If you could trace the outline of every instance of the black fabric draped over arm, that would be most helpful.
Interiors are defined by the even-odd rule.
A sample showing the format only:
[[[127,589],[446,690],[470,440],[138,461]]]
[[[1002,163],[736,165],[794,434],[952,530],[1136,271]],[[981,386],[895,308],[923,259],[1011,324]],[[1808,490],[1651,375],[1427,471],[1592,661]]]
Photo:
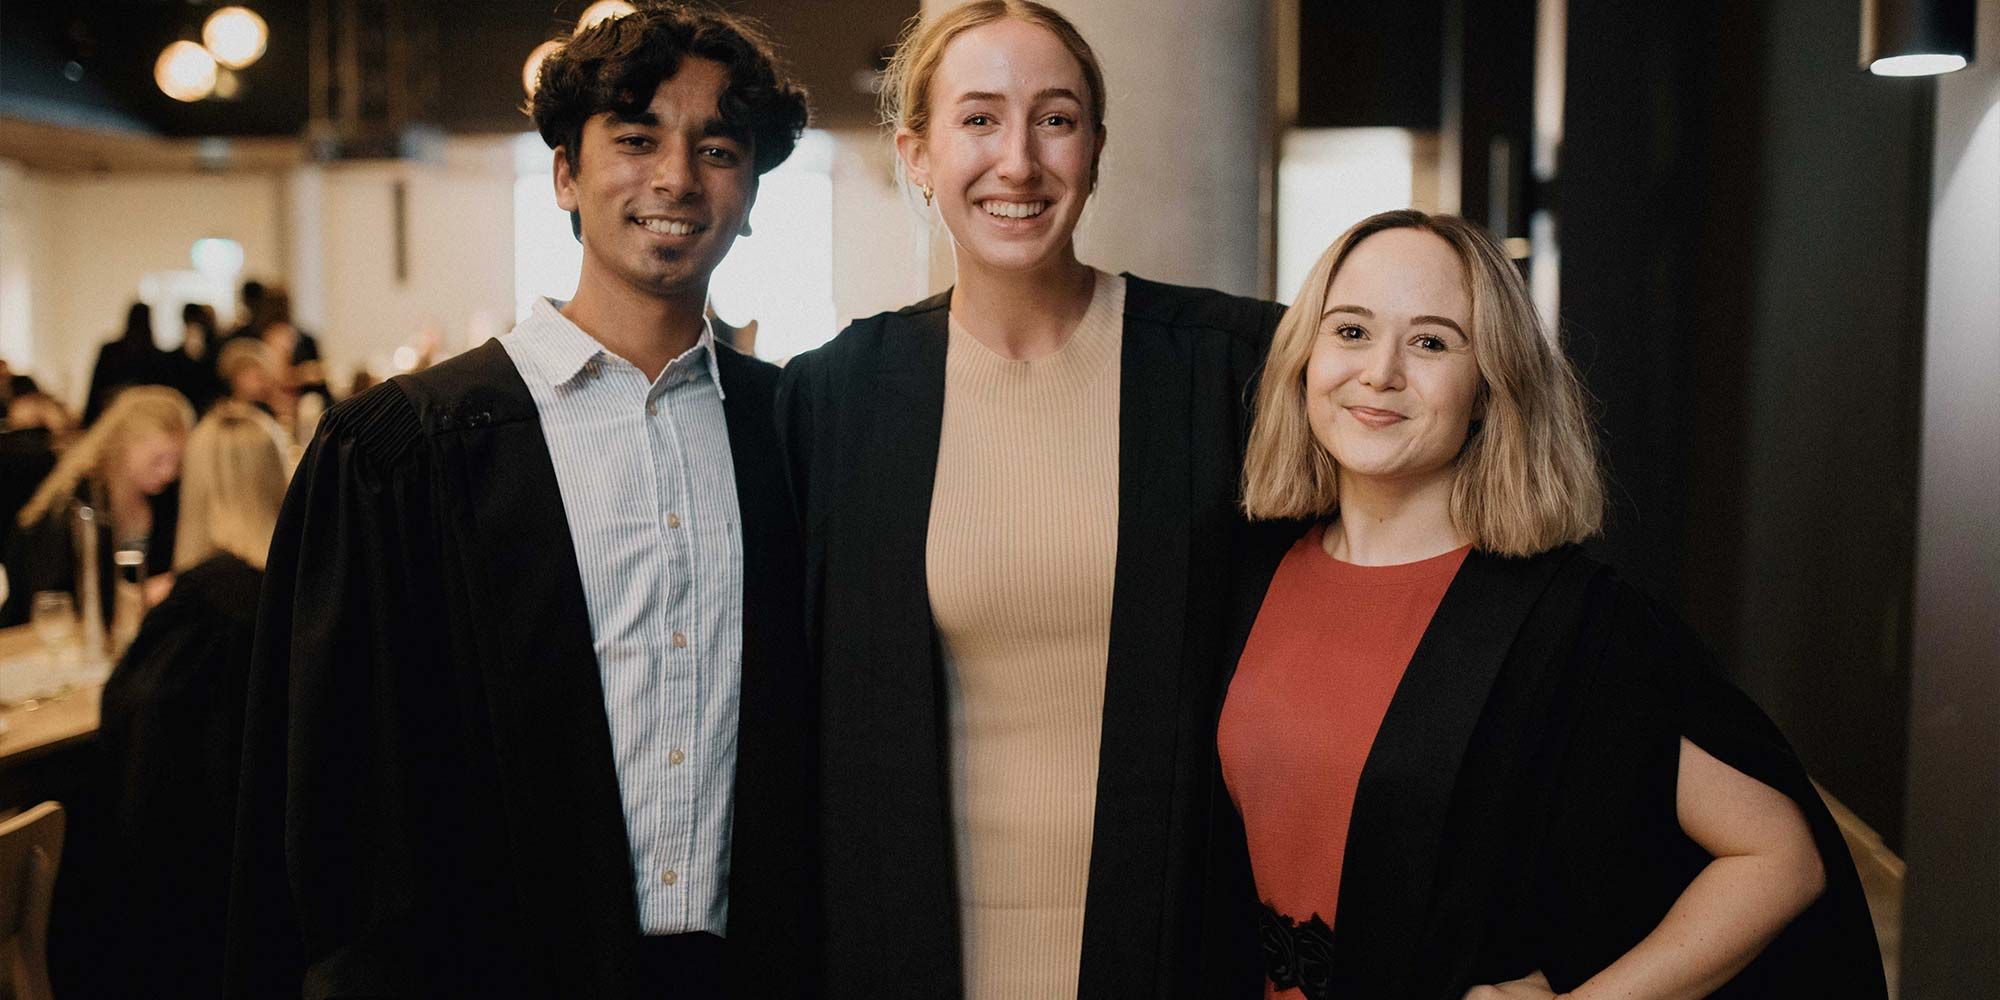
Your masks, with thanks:
[[[1328,976],[1306,995],[1458,1000],[1471,986],[1503,982],[1541,970],[1558,992],[1572,989],[1640,943],[1711,859],[1679,827],[1676,805],[1679,753],[1683,735],[1723,762],[1791,797],[1812,827],[1826,872],[1826,892],[1717,996],[1881,998],[1885,991],[1873,929],[1850,857],[1827,810],[1775,726],[1721,675],[1699,643],[1665,611],[1573,548],[1525,560],[1473,552],[1459,571],[1405,672],[1364,767],[1353,809]]]
[[[1573,735],[1556,776],[1556,802],[1540,862],[1546,957],[1542,967],[1557,990],[1572,989],[1648,935],[1711,857],[1680,830],[1675,806],[1682,737],[1725,764],[1787,796],[1799,807],[1813,833],[1826,873],[1826,891],[1715,997],[1882,997],[1886,991],[1878,948],[1857,874],[1840,831],[1781,732],[1757,706],[1725,677],[1713,656],[1683,622],[1629,585],[1605,583],[1594,599],[1601,645],[1579,703]]]
[[[422,839],[421,813],[457,796],[451,750],[426,737],[450,729],[449,700],[425,696],[447,662],[435,627],[441,583],[417,414],[401,389],[386,385],[331,415],[294,476],[271,550],[250,685],[231,924],[232,993],[257,996],[297,993],[303,976],[306,996],[421,996],[428,992],[423,969],[453,962],[450,953],[421,955],[416,947],[456,921],[436,911],[425,887],[450,857]]]

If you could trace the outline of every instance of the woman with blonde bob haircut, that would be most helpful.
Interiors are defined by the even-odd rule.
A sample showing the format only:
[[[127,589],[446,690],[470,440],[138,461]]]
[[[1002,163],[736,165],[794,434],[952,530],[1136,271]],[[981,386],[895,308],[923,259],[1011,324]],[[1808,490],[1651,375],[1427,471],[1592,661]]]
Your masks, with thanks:
[[[825,987],[828,997],[1227,997],[1255,987],[1255,944],[1248,936],[1249,881],[1212,752],[1215,714],[1230,657],[1229,581],[1244,526],[1234,507],[1248,422],[1247,390],[1281,312],[1275,304],[1149,281],[1080,261],[1074,241],[1107,143],[1107,86],[1093,50],[1062,13],[1029,0],[975,0],[912,20],[890,61],[882,97],[904,180],[953,243],[953,287],[923,303],[856,321],[828,344],[791,360],[779,386],[781,428],[806,531],[809,616],[820,688]]]
[[[190,996],[221,996],[233,824],[249,667],[263,567],[289,477],[280,430],[272,418],[246,403],[224,400],[198,423],[187,441],[173,589],[148,615],[103,690],[99,741],[106,770],[104,787],[113,804],[101,844],[108,856],[94,868],[121,873],[117,892],[103,894],[94,938],[123,957],[102,971],[101,995],[146,995],[166,975]]]
[[[1350,229],[1322,256],[1276,334],[1263,380],[1244,475],[1244,508],[1256,518],[1311,522],[1269,574],[1223,706],[1216,742],[1227,787],[1243,821],[1259,901],[1267,996],[1437,998],[1883,997],[1884,983],[1868,913],[1839,831],[1780,733],[1717,669],[1689,630],[1575,546],[1598,532],[1604,507],[1593,437],[1576,375],[1539,322],[1517,269],[1481,229],[1458,219],[1402,210],[1373,216]]]
[[[1471,350],[1480,375],[1479,422],[1456,461],[1451,504],[1452,517],[1478,549],[1503,555],[1526,556],[1593,537],[1601,528],[1604,500],[1594,439],[1580,382],[1547,333],[1512,261],[1479,228],[1459,218],[1403,211],[1378,214],[1349,229],[1316,262],[1275,336],[1258,397],[1258,415],[1245,459],[1244,508],[1251,517],[1274,519],[1330,518],[1339,508],[1339,467],[1314,438],[1305,413],[1303,373],[1318,336],[1334,274],[1361,240],[1384,230],[1406,228],[1429,232],[1449,244],[1464,265],[1472,306]]]

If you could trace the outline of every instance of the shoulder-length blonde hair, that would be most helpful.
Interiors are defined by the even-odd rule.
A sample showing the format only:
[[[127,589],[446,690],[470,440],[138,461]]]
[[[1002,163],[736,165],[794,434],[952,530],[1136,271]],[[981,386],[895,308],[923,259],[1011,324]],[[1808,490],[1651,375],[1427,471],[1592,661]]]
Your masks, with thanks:
[[[1523,557],[1589,538],[1602,529],[1604,494],[1594,434],[1587,415],[1583,389],[1573,369],[1542,324],[1516,266],[1483,230],[1459,218],[1407,210],[1379,213],[1353,226],[1321,255],[1276,331],[1256,397],[1256,414],[1244,466],[1244,511],[1254,519],[1330,518],[1337,511],[1339,466],[1314,435],[1306,410],[1304,373],[1317,339],[1331,284],[1353,249],[1371,235],[1393,229],[1414,229],[1437,235],[1453,249],[1464,268],[1471,307],[1470,339],[1481,380],[1475,411],[1481,413],[1456,459],[1450,508],[1454,524],[1480,551]]]
[[[184,460],[180,497],[180,512],[173,563],[175,571],[184,571],[224,551],[262,570],[289,479],[283,433],[273,419],[249,404],[224,400],[197,424],[189,439]]]
[[[67,450],[21,510],[17,520],[22,527],[32,526],[60,506],[68,503],[80,484],[87,480],[103,485],[136,441],[153,434],[164,434],[184,439],[195,421],[192,407],[177,390],[160,385],[136,385],[120,390],[96,422]]]
[[[1080,66],[1089,94],[1085,96],[1092,131],[1101,132],[1105,125],[1107,101],[1101,65],[1090,45],[1068,19],[1052,8],[1032,0],[975,0],[952,7],[927,19],[920,14],[906,22],[884,75],[880,98],[882,124],[893,130],[927,138],[930,121],[930,88],[946,47],[962,33],[1000,20],[1013,19],[1036,25],[1054,34]],[[897,169],[899,177],[903,168],[899,159]]]

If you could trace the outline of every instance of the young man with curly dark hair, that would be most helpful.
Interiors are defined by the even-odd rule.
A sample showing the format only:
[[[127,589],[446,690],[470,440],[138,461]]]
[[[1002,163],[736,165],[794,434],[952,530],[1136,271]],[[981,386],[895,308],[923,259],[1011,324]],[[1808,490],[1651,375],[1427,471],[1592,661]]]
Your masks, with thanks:
[[[237,996],[810,996],[812,948],[811,708],[801,609],[802,554],[770,417],[777,368],[719,345],[703,313],[710,276],[747,224],[760,176],[787,158],[808,119],[804,92],[785,78],[764,38],[729,14],[654,1],[577,34],[545,62],[529,111],[551,149],[555,199],[572,217],[585,254],[577,292],[566,304],[542,299],[510,334],[424,372],[394,379],[330,411],[297,474],[271,550],[251,684],[231,921],[231,992]]]

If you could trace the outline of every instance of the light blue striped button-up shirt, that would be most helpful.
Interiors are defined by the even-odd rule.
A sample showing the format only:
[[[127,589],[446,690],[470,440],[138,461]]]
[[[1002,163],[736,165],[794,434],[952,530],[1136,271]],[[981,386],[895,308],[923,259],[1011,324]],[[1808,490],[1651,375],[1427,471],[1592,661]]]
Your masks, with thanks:
[[[553,302],[539,298],[528,317],[501,339],[536,403],[574,544],[598,662],[630,846],[641,930],[645,933],[725,932],[742,651],[742,551],[734,473],[712,331],[651,381],[563,316]]]

